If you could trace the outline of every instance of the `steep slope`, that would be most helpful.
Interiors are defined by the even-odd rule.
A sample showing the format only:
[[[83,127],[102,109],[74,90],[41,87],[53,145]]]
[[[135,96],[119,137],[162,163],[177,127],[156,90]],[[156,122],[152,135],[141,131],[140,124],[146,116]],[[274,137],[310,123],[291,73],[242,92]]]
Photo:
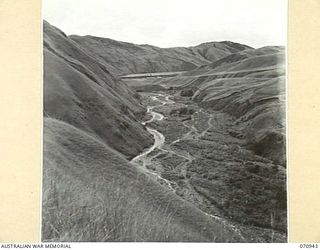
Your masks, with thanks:
[[[258,154],[269,158],[278,164],[285,165],[285,61],[284,48],[280,47],[265,47],[254,50],[247,50],[235,53],[210,64],[185,73],[179,76],[168,79],[155,80],[152,84],[158,84],[170,86],[181,90],[181,94],[185,96],[190,96],[193,100],[198,102],[204,107],[219,111],[225,112],[233,117],[237,126],[234,127],[240,137],[246,138],[244,143]]]
[[[232,228],[208,216],[149,178],[140,170],[131,164],[118,153],[92,136],[64,122],[49,118],[45,118],[44,127],[45,134],[44,141],[44,161],[42,238],[43,241],[176,241],[195,241],[238,242],[244,240]]]
[[[247,46],[230,42],[214,42],[201,44],[197,46],[185,48],[183,47],[167,48],[163,48],[147,45],[138,45],[130,43],[116,41],[110,39],[91,36],[80,36],[72,35],[70,38],[88,51],[103,64],[111,66],[113,73],[120,75],[135,73],[162,72],[171,71],[185,71],[193,69],[199,66],[207,64],[231,54],[240,51],[251,48]]]
[[[136,119],[146,111],[139,102],[138,96],[133,92],[122,82],[111,75],[107,69],[93,58],[59,30],[46,23],[44,25],[44,112],[46,116],[62,120],[98,137],[105,143],[127,156],[132,157],[152,143],[152,138],[142,125]]]

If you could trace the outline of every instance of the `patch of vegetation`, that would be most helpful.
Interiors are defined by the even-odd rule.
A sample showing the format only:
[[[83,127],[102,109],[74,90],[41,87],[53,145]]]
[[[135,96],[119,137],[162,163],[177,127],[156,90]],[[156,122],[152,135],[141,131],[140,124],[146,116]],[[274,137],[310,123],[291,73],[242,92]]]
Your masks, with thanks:
[[[176,115],[180,116],[191,115],[195,112],[195,110],[186,106],[181,108],[176,109],[172,109],[170,113],[170,115]]]
[[[194,93],[195,92],[191,89],[183,89],[185,90],[181,90],[180,95],[183,97],[192,97]]]

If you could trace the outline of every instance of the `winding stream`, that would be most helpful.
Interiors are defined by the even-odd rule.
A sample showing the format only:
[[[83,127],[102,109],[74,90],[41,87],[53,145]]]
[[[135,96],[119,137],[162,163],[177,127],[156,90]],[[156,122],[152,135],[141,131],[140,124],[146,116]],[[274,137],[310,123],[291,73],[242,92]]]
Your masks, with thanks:
[[[154,139],[154,144],[149,148],[140,154],[135,157],[131,160],[131,163],[135,164],[141,167],[148,173],[163,181],[173,192],[174,190],[172,186],[172,182],[163,178],[158,174],[147,169],[146,167],[152,158],[150,159],[149,160],[148,155],[152,152],[157,149],[163,150],[162,147],[164,145],[165,139],[164,135],[157,130],[149,127],[146,127],[148,132],[153,135]],[[156,95],[158,96],[155,95],[151,97],[154,101],[158,101],[162,103],[161,104],[153,106],[148,106],[147,109],[147,113],[151,114],[152,118],[148,121],[142,122],[142,125],[145,125],[151,123],[155,121],[161,121],[164,117],[165,116],[160,113],[153,111],[154,108],[174,103],[173,101],[169,99],[169,95],[165,97],[165,101],[159,99],[158,97],[161,96],[165,96],[161,94]]]
[[[146,127],[148,132],[153,135],[154,139],[154,144],[148,149],[135,157],[131,160],[131,163],[134,163],[139,165],[140,160],[141,161],[143,162],[142,166],[145,167],[146,165],[146,161],[148,154],[152,152],[154,150],[161,147],[164,143],[165,142],[165,138],[163,134],[156,130],[149,127]],[[160,105],[150,106],[147,107],[147,113],[151,114],[152,118],[148,121],[142,122],[142,126],[153,122],[154,121],[160,121],[165,118],[163,114],[159,113],[152,110],[157,107],[166,105],[168,101],[163,101],[159,100],[157,96],[152,96],[151,98],[156,101],[160,101],[161,103]]]
[[[149,148],[143,152],[132,159],[131,163],[135,164],[140,167],[142,167],[145,172],[158,179],[164,184],[168,186],[171,191],[175,192],[173,185],[174,183],[162,177],[157,173],[149,170],[147,167],[155,156],[151,157],[147,156],[151,153],[156,149],[177,155],[179,157],[184,158],[188,162],[182,163],[184,167],[186,164],[191,162],[195,159],[187,151],[187,155],[181,154],[175,151],[168,149],[164,149],[163,146],[165,142],[165,136],[157,130],[151,128],[147,126],[147,131],[154,136],[154,144]],[[143,122],[142,121],[142,125],[146,125],[155,121],[160,121],[165,118],[163,114],[153,111],[154,108],[162,106],[169,104],[174,104],[175,102],[171,100],[169,95],[158,94],[154,94],[151,98],[152,99],[161,103],[161,104],[153,106],[147,106],[147,112],[153,117],[147,121]],[[209,214],[201,210],[200,211],[213,219],[218,221],[235,232],[244,240],[244,238],[240,230],[234,226],[228,221],[218,216]],[[197,134],[197,137],[202,136],[209,130],[212,125],[211,122],[213,118],[211,114],[208,123],[208,128],[201,133],[199,133],[193,124],[191,126],[184,122],[182,124],[190,130],[184,137],[188,137],[192,133]],[[172,145],[180,141],[182,139],[178,139],[170,144]],[[192,185],[188,184],[189,188],[193,189]],[[186,175],[186,167],[184,170],[184,175]],[[165,98],[163,100],[159,99],[159,97]],[[193,116],[192,119],[193,122]]]

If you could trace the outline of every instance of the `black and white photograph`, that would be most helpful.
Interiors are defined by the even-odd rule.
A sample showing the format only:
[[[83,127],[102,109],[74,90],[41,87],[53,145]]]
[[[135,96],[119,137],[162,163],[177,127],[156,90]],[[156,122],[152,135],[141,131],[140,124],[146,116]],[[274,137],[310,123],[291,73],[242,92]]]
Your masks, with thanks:
[[[44,0],[42,4],[43,54],[43,143],[41,237],[43,242],[203,242],[244,243],[284,243],[288,241],[287,200],[287,79],[287,0],[76,0]]]

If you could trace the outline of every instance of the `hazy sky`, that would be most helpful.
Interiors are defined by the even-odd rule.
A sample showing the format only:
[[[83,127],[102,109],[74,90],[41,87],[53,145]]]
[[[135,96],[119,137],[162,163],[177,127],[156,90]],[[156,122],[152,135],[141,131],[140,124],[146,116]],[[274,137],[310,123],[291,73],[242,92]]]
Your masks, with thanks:
[[[71,34],[100,36],[122,41],[131,42],[139,44],[149,44],[162,47],[185,46],[190,46],[209,41],[219,41],[228,40],[243,43],[255,47],[261,47],[267,45],[286,45],[287,0],[43,0],[43,18],[69,35]]]

